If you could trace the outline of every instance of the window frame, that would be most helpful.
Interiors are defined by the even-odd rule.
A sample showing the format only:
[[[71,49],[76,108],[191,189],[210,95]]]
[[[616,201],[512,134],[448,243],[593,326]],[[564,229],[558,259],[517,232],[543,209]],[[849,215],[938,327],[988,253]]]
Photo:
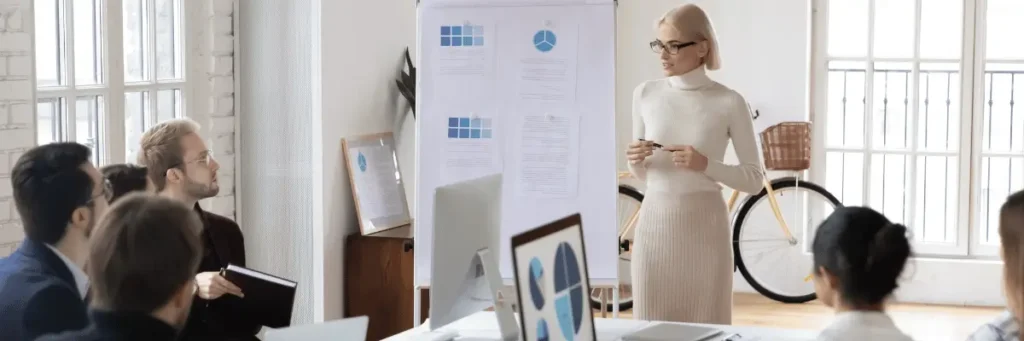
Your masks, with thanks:
[[[76,141],[75,130],[78,98],[89,96],[102,96],[103,110],[97,114],[97,135],[94,154],[99,157],[94,162],[97,166],[121,163],[133,163],[126,154],[127,140],[125,102],[126,94],[130,92],[141,92],[150,93],[145,114],[151,123],[158,117],[158,92],[162,90],[178,90],[180,102],[175,117],[188,117],[193,93],[193,78],[190,74],[190,65],[195,57],[189,47],[190,19],[190,7],[198,5],[186,0],[173,0],[178,9],[176,19],[178,23],[176,53],[181,58],[178,67],[178,78],[161,80],[157,70],[158,64],[156,54],[156,0],[141,0],[146,18],[144,64],[150,80],[125,83],[124,36],[123,0],[98,0],[99,31],[98,58],[97,66],[101,64],[100,83],[92,85],[78,85],[75,73],[74,32],[74,0],[52,0],[58,3],[58,11],[63,11],[64,15],[59,15],[56,29],[64,35],[63,41],[57,40],[64,52],[58,51],[58,75],[63,74],[66,79],[63,85],[49,86],[35,85],[35,106],[44,101],[63,99],[66,104],[60,117],[54,117],[55,125],[62,128],[53,141]],[[78,5],[86,4],[77,0]]]
[[[956,241],[949,244],[934,244],[916,240],[912,241],[916,254],[943,257],[989,257],[994,253],[979,247],[977,236],[981,231],[975,208],[980,201],[979,191],[981,179],[975,171],[981,165],[979,125],[983,120],[984,87],[980,90],[973,86],[984,79],[984,27],[978,27],[978,23],[984,23],[984,0],[963,0],[960,60],[921,58],[921,0],[915,0],[914,52],[912,58],[879,58],[874,56],[876,2],[881,0],[868,0],[866,56],[853,58],[828,57],[828,0],[811,0],[811,65],[809,70],[811,78],[809,95],[811,118],[819,132],[828,127],[828,109],[829,61],[856,61],[865,63],[864,143],[860,148],[829,148],[823,133],[812,134],[812,166],[810,170],[811,180],[826,183],[826,156],[829,151],[849,151],[863,154],[862,195],[864,204],[871,205],[871,158],[877,155],[905,155],[910,157],[905,170],[913,180],[904,185],[910,199],[905,203],[909,218],[906,224],[913,229],[917,219],[917,158],[929,155],[957,156],[957,216],[955,221]],[[920,116],[920,73],[921,63],[957,62],[959,66],[960,89],[958,145],[954,153],[925,151],[918,148],[919,140],[917,120]],[[873,125],[874,107],[874,71],[876,62],[909,62],[911,66],[909,80],[912,89],[907,95],[911,116],[907,121],[916,123],[907,127],[910,132],[906,151],[893,151],[874,148]]]

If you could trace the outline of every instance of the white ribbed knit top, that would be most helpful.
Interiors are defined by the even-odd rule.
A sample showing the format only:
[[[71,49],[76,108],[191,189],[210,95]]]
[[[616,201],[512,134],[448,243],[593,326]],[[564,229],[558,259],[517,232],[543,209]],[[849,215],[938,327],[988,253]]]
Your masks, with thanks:
[[[630,171],[638,178],[646,181],[648,191],[682,193],[721,191],[720,183],[747,193],[756,193],[762,189],[763,172],[758,141],[754,131],[749,105],[739,93],[712,80],[707,76],[703,66],[682,75],[644,82],[635,89],[633,97],[633,141],[642,138],[663,145],[690,145],[710,160],[704,173],[678,167],[673,164],[670,152],[657,149],[642,164],[629,164]],[[739,165],[726,165],[722,161],[731,138],[739,161]]]

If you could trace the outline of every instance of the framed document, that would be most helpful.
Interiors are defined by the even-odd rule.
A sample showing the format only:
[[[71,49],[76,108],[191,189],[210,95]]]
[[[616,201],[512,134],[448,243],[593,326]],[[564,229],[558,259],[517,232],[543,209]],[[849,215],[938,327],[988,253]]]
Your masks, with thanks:
[[[560,340],[595,341],[596,335],[592,310],[590,306],[590,286],[582,228],[581,216],[577,213],[526,232],[513,236],[511,242],[514,274],[517,291],[522,339],[526,341]]]
[[[369,235],[410,224],[412,220],[408,207],[403,183],[397,161],[395,140],[392,133],[388,132],[342,139],[342,151],[352,189],[352,194],[362,235]]]

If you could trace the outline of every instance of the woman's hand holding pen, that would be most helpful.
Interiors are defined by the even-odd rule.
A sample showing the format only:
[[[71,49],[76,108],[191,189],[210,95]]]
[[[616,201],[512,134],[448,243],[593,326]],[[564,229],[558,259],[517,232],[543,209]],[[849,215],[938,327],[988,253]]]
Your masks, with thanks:
[[[689,169],[702,172],[706,170],[708,165],[708,158],[702,154],[692,146],[688,145],[675,145],[671,146],[666,146],[661,149],[672,153],[672,162],[678,167]]]
[[[210,272],[203,272],[196,275],[195,278],[197,289],[196,294],[201,298],[208,300],[214,300],[226,294],[231,294],[240,297],[244,297],[242,290],[222,276],[219,272],[212,271]]]
[[[628,147],[626,152],[627,154],[627,158],[630,163],[635,165],[640,163],[646,159],[649,156],[653,154],[654,147],[654,143],[651,141],[639,140],[631,143]]]

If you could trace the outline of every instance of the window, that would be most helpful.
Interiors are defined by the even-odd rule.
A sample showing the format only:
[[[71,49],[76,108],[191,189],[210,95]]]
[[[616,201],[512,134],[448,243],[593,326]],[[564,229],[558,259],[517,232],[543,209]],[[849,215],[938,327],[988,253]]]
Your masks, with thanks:
[[[912,231],[916,253],[953,256],[994,256],[998,248],[998,210],[1008,194],[1024,188],[1024,112],[1014,104],[1024,101],[1024,48],[1015,34],[1024,30],[1024,1],[1010,0],[815,0],[813,88],[814,118],[823,138],[817,139],[815,149],[820,151],[816,167],[824,167],[823,183],[847,205],[867,205],[882,211],[891,219],[905,223]]]
[[[35,0],[37,99],[37,143],[42,144],[57,141],[75,141],[92,147],[97,165],[132,161],[141,135],[145,130],[159,122],[183,116],[186,83],[184,53],[182,0]]]

